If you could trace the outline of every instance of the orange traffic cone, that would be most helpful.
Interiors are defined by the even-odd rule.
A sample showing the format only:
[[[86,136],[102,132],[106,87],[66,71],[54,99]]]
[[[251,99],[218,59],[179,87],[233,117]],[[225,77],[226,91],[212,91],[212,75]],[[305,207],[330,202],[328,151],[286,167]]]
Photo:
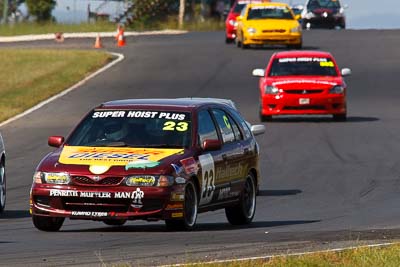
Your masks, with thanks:
[[[118,38],[117,45],[118,47],[122,47],[126,45],[126,43],[124,35],[124,32],[125,31],[121,30],[119,35]]]
[[[120,25],[118,25],[117,30],[117,36],[116,34],[115,38],[117,42],[117,46],[119,47],[122,47],[126,45],[125,37],[124,34],[124,30],[122,26]]]
[[[100,38],[100,34],[98,34],[96,38],[94,48],[98,49],[103,48],[102,43]]]

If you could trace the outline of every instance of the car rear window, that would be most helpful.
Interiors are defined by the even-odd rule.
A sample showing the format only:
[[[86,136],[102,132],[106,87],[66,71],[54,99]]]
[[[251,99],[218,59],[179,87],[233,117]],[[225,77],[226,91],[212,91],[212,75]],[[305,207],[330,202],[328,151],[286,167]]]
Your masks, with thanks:
[[[336,66],[334,62],[331,58],[325,57],[288,57],[286,58],[276,58],[273,62],[270,71],[269,76],[298,76],[302,75],[315,76],[337,76]]]
[[[191,144],[191,114],[187,112],[156,110],[94,110],[83,120],[73,132],[66,143],[73,146],[86,146],[105,147],[109,146],[132,147],[172,147],[189,147]]]

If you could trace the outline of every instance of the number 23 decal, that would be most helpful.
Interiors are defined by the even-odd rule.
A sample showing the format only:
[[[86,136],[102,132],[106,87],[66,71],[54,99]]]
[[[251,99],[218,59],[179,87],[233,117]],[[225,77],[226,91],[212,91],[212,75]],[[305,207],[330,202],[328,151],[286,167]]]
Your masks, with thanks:
[[[168,121],[164,123],[163,131],[178,131],[183,132],[188,130],[188,123],[186,122],[179,122],[177,123],[173,121]]]
[[[202,172],[202,188],[200,197],[200,205],[207,204],[211,202],[215,189],[215,172],[214,161],[211,155],[209,154],[205,154],[207,155],[203,155],[199,156],[199,161],[201,166]]]

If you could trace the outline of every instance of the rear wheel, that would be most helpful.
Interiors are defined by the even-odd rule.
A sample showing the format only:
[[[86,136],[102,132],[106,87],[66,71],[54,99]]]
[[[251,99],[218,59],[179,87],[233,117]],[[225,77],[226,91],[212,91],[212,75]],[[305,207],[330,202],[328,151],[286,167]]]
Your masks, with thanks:
[[[5,208],[6,200],[6,181],[5,164],[3,159],[0,164],[0,212],[3,212]]]
[[[65,219],[66,218],[60,217],[52,217],[40,216],[32,215],[32,219],[34,226],[38,229],[42,231],[54,232],[59,230],[62,226]]]
[[[107,225],[114,226],[121,226],[125,224],[127,220],[123,219],[106,219],[108,220],[103,220],[103,223]]]
[[[226,216],[229,222],[233,225],[242,225],[251,223],[253,219],[255,213],[256,207],[256,192],[255,179],[251,173],[249,173],[246,179],[244,188],[240,198],[240,202],[236,205],[232,207],[227,207],[225,210]]]
[[[190,181],[186,184],[185,191],[184,204],[183,215],[183,219],[179,220],[175,220],[169,219],[165,220],[166,227],[170,230],[192,230],[195,226],[197,218],[198,206],[198,197],[196,187],[192,181]]]

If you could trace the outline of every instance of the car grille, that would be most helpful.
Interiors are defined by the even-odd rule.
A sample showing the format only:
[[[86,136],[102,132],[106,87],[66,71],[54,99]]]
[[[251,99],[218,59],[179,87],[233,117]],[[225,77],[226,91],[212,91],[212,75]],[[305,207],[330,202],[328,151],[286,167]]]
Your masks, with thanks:
[[[98,185],[101,186],[115,186],[120,185],[124,177],[106,177],[97,181],[94,180],[86,176],[73,176],[72,178],[72,182],[77,185],[88,186]]]
[[[297,89],[293,90],[284,90],[285,93],[290,94],[316,94],[321,93],[325,90],[319,89],[315,90],[305,89]]]
[[[270,30],[264,30],[261,32],[266,33],[284,33],[287,31],[284,29],[272,29]]]
[[[325,110],[326,108],[322,105],[305,105],[303,106],[286,106],[282,109],[285,110]]]
[[[89,198],[65,197],[61,200],[63,206],[65,210],[72,211],[79,211],[102,212],[128,212],[131,205],[132,199],[111,199]],[[142,212],[159,210],[163,208],[164,201],[161,199],[142,199],[143,205],[140,211]]]
[[[90,198],[66,197],[62,198],[62,203],[65,210],[74,211],[82,211],[105,212],[126,212],[129,210],[130,204],[132,200],[130,199],[112,199]]]

